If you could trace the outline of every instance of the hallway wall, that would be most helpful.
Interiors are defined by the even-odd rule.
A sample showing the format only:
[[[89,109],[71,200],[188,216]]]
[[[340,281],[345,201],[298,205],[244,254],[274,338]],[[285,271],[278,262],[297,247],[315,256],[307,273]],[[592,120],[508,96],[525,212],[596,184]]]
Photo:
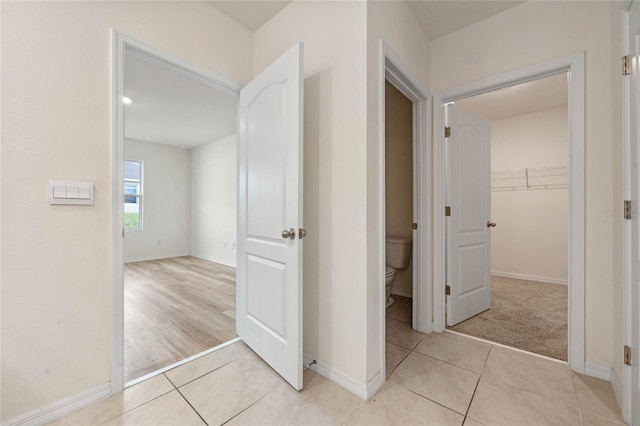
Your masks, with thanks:
[[[2,183],[1,273],[2,293],[1,309],[2,363],[0,421],[4,422],[62,400],[108,384],[110,380],[113,314],[111,310],[112,260],[112,219],[111,32],[112,28],[241,83],[246,83],[252,76],[253,33],[216,9],[202,2],[0,2],[2,50],[2,154],[0,167]],[[88,180],[95,183],[95,206],[51,206],[47,202],[48,179]]]
[[[612,141],[613,127],[611,108],[613,98],[612,63],[619,64],[620,59],[611,48],[612,5],[608,2],[527,2],[501,13],[431,42],[432,62],[432,87],[435,92],[581,51],[586,51],[586,236],[586,320],[586,363],[610,368],[614,362],[612,332],[614,325],[612,321],[613,303],[612,281],[615,275],[612,254],[615,247],[614,230],[619,219],[606,216],[606,211],[620,208],[614,201],[620,197],[612,193],[614,175],[619,172],[612,169],[614,148],[619,141]]]

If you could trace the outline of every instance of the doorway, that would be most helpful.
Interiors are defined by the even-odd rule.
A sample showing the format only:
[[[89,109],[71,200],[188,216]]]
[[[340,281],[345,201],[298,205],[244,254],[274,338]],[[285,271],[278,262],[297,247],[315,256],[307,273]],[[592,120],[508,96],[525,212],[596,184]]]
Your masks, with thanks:
[[[113,82],[112,99],[113,115],[112,240],[112,279],[113,337],[111,375],[111,394],[119,392],[125,387],[124,370],[125,366],[124,275],[125,201],[135,204],[139,200],[138,225],[144,227],[145,197],[144,182],[149,180],[143,173],[131,178],[125,195],[125,105],[132,105],[134,100],[125,95],[125,63],[128,50],[164,65],[216,90],[239,106],[226,110],[237,115],[237,167],[231,173],[238,183],[229,192],[237,197],[237,226],[238,244],[225,238],[222,246],[226,249],[237,249],[237,281],[236,313],[227,302],[223,315],[233,314],[236,319],[236,330],[239,337],[144,376],[136,381],[155,375],[240,339],[298,390],[302,387],[302,240],[307,233],[302,226],[302,118],[303,44],[297,43],[241,89],[237,84],[180,59],[113,31]],[[287,203],[278,203],[273,197],[263,197],[263,193],[286,195]],[[269,285],[281,291],[283,297],[279,298],[264,286],[266,273]],[[272,241],[278,241],[255,253],[256,243]],[[205,172],[202,180],[195,172],[192,180],[210,183]],[[173,92],[176,101],[183,100],[184,92]],[[198,153],[194,163],[208,157],[203,153]],[[268,303],[266,290],[271,297],[276,297],[276,303]],[[284,231],[279,229],[283,222],[292,227]],[[190,233],[192,243],[200,235]],[[205,171],[211,172],[211,164],[205,164]],[[283,152],[291,154],[282,162]],[[214,122],[214,115],[210,113],[209,120]],[[144,162],[137,161],[143,171]],[[287,209],[273,208],[274,204],[283,207]],[[227,165],[236,163],[225,159]],[[164,171],[173,167],[168,163]],[[202,221],[210,216],[207,211]],[[260,214],[270,210],[269,215]],[[195,116],[200,111],[191,111]]]
[[[113,254],[114,288],[111,296],[114,315],[111,389],[115,392],[235,341],[234,299],[235,233],[235,161],[219,188],[211,188],[211,159],[226,151],[235,155],[235,121],[239,86],[182,60],[114,32],[114,74],[113,97],[114,146],[113,153]],[[226,236],[208,226],[207,218],[225,224]],[[202,216],[202,207],[212,204],[218,207]]]
[[[387,335],[393,333],[386,322],[389,316],[391,325],[398,325],[401,333],[410,334],[416,331],[427,333],[431,331],[432,302],[431,293],[431,214],[430,203],[431,175],[429,168],[431,157],[428,134],[430,111],[428,104],[428,96],[384,40],[379,41],[379,124],[378,203],[379,209],[378,228],[379,267],[378,271],[380,350],[380,374],[369,388],[368,395],[372,396],[384,383],[386,378],[396,366],[397,355],[393,349],[388,353]],[[412,261],[403,268],[400,288],[397,306],[390,305],[391,313],[387,310],[387,226],[387,217],[386,140],[387,88],[405,108],[402,131],[405,137],[402,164],[405,169],[411,169],[410,175],[404,169],[402,187],[404,208],[399,223],[400,229],[390,229],[410,236],[409,257]],[[411,192],[406,190],[410,184]],[[410,227],[409,233],[405,227]]]
[[[446,231],[466,233],[458,237],[448,233],[448,255],[459,259],[448,259],[447,280],[453,293],[447,299],[447,329],[557,359],[567,361],[568,269],[568,156],[569,150],[567,73],[556,75],[459,100],[446,106],[450,129],[447,147],[449,168],[469,164],[464,158],[472,148],[465,144],[479,145],[477,139],[483,131],[487,133],[487,161],[489,182],[475,178],[469,183],[464,182],[472,167],[456,172],[450,169],[446,175],[452,178],[447,184],[448,198],[451,209]],[[466,201],[478,202],[480,192],[488,195],[487,211],[478,212],[478,231],[485,236],[488,249],[483,251],[468,241],[475,215],[460,209],[473,209]],[[455,191],[464,191],[469,184],[481,186],[469,196],[460,197]],[[487,260],[478,262],[472,255],[477,252]],[[460,134],[467,128],[475,128],[468,135]],[[472,162],[477,162],[481,156],[472,155]],[[463,220],[467,224],[460,229],[455,229]],[[488,275],[487,282],[477,280]],[[475,271],[480,266],[483,272]]]
[[[569,196],[569,231],[568,274],[569,278],[568,291],[568,364],[575,371],[583,374],[585,369],[584,348],[584,302],[584,228],[585,208],[584,173],[584,53],[578,53],[452,89],[434,94],[434,188],[444,188],[445,184],[446,159],[445,150],[445,105],[469,97],[563,73],[568,73],[569,103],[569,174],[568,178]],[[445,237],[446,211],[445,194],[435,190],[434,197],[434,260],[434,330],[441,331],[445,329],[445,304],[446,278],[446,241]]]
[[[236,159],[237,93],[164,60],[130,47],[124,50],[123,96],[124,128],[123,198],[121,202],[124,218],[123,258],[124,284],[124,382],[129,386],[175,366],[187,359],[212,350],[236,338],[236,203],[237,172]]]
[[[414,222],[414,171],[413,102],[387,80],[385,84],[385,250],[386,321],[387,333],[386,352],[396,352],[406,345],[404,334],[411,329],[413,308],[412,304],[414,279],[412,246],[414,230],[412,226]],[[386,371],[388,375],[393,371]]]

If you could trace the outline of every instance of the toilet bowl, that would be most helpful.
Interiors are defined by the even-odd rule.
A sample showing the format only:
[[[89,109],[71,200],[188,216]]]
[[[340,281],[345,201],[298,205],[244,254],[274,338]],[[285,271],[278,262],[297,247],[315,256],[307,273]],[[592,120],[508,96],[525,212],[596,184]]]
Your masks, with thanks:
[[[386,296],[386,307],[389,307],[395,301],[391,294],[392,285],[395,278],[396,269],[388,266],[386,266],[385,273]]]
[[[385,278],[387,307],[394,303],[394,300],[391,293],[395,276],[397,270],[405,268],[408,264],[410,258],[411,248],[411,239],[399,237],[387,236],[386,241],[386,261]]]

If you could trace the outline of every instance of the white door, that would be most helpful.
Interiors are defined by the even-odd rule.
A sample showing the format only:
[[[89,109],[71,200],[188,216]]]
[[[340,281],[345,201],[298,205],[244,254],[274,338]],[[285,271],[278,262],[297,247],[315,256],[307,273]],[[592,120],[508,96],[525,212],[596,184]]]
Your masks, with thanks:
[[[627,77],[629,82],[628,104],[629,108],[629,134],[630,148],[629,159],[631,164],[629,177],[632,207],[636,211],[640,205],[640,173],[638,169],[640,164],[640,128],[640,71],[638,65],[640,49],[640,2],[634,1],[631,5],[628,17],[628,30],[629,52],[632,56],[632,73]],[[631,365],[623,368],[631,370],[630,396],[631,418],[627,419],[632,424],[640,424],[640,371],[638,366],[640,361],[640,218],[635,211],[630,222],[630,236],[629,240],[631,247],[630,272],[631,290],[627,304],[627,311],[631,316],[630,326],[624,339],[626,344],[631,347],[633,359]]]
[[[238,108],[238,186],[237,317],[237,335],[296,389],[302,389],[302,248],[301,234],[302,220],[302,147],[303,45],[298,43],[241,90]]]
[[[446,204],[450,209],[450,216],[446,217],[447,225],[447,283],[450,287],[450,293],[447,300],[447,325],[451,326],[491,308],[490,257],[491,248],[490,229],[490,123],[486,119],[451,105],[447,105],[447,122],[451,132],[445,143],[447,160]]]

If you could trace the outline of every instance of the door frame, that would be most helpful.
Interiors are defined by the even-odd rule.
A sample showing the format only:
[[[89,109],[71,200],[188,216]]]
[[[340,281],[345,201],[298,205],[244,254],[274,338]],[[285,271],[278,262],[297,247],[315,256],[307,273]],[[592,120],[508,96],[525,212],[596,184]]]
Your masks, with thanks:
[[[622,227],[622,292],[621,296],[622,314],[622,344],[632,346],[633,340],[633,333],[639,330],[634,330],[633,319],[633,309],[639,309],[640,307],[633,306],[632,277],[632,225],[630,220],[623,220]],[[631,181],[633,177],[633,160],[630,155],[632,142],[630,131],[630,101],[629,97],[630,85],[629,79],[623,76],[621,82],[621,125],[622,147],[621,151],[622,159],[622,200],[637,200],[639,194],[633,194]],[[630,424],[636,419],[632,419],[632,384],[632,367],[622,364],[622,384],[621,407],[624,420]],[[621,52],[623,56],[631,53],[631,41],[629,35],[629,17],[633,0],[625,0],[621,6]]]
[[[573,54],[450,89],[433,94],[433,150],[434,154],[433,220],[434,238],[433,243],[434,301],[433,330],[439,332],[444,331],[445,317],[446,243],[445,226],[445,146],[443,105],[450,102],[558,74],[568,73],[569,109],[569,241],[568,306],[568,364],[572,370],[581,373],[585,371],[585,182],[585,55],[583,51]]]
[[[379,304],[379,320],[380,342],[379,353],[381,377],[380,386],[385,382],[386,302],[385,278],[386,254],[385,169],[385,84],[387,80],[413,103],[413,217],[418,226],[412,242],[413,307],[412,312],[412,328],[425,333],[431,332],[431,238],[431,218],[430,199],[431,177],[429,166],[431,162],[430,137],[429,132],[431,111],[428,92],[423,89],[418,81],[384,40],[380,38],[379,43],[378,84],[379,102],[378,150],[379,154],[378,175],[378,208],[380,212],[378,227],[378,245],[379,249],[377,281]]]
[[[203,68],[197,65],[137,40],[112,28],[111,109],[112,117],[112,153],[111,176],[111,297],[112,333],[111,367],[110,382],[112,395],[123,390],[125,386],[124,377],[124,280],[123,235],[124,229],[123,216],[123,172],[124,150],[124,109],[121,100],[123,95],[125,51],[129,49],[158,61],[171,68],[227,93],[238,96],[241,86],[232,80]]]

